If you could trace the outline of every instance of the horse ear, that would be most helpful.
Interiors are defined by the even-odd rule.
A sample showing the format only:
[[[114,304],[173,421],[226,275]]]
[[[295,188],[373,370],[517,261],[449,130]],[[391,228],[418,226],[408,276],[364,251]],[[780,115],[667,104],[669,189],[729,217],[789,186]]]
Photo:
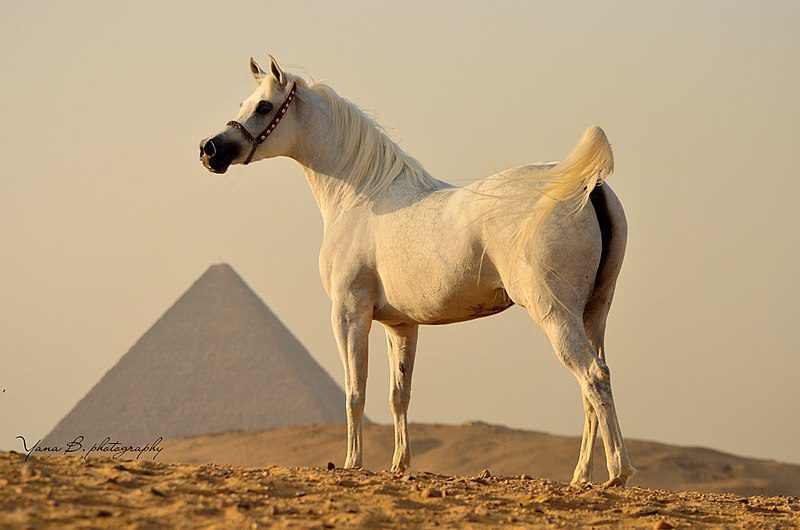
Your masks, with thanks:
[[[249,64],[251,72],[257,84],[260,83],[263,78],[266,74],[255,61],[252,57],[250,57]]]
[[[286,79],[285,74],[274,57],[270,54],[268,54],[271,62],[270,66],[271,72],[276,81],[281,85],[285,85]]]

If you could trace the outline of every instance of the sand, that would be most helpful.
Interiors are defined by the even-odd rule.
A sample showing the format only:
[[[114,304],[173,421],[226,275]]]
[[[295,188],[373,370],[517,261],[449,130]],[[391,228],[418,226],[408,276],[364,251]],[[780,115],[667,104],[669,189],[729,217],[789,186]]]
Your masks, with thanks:
[[[23,454],[1,452],[0,457],[0,528],[92,527],[97,528],[264,528],[268,527],[333,528],[365,527],[378,528],[491,528],[506,524],[510,527],[556,527],[575,528],[592,526],[643,528],[707,527],[800,528],[800,500],[795,497],[744,497],[730,494],[680,493],[638,488],[578,487],[552,481],[490,475],[460,476],[421,473],[403,478],[384,472],[315,468],[263,467],[249,468],[221,465],[190,465],[143,461],[118,462],[106,457],[83,459],[77,456],[41,456],[25,462]]]
[[[413,470],[458,475],[471,475],[487,468],[500,475],[526,475],[566,482],[571,479],[580,446],[579,438],[553,435],[474,422],[458,426],[418,424],[410,425]],[[800,495],[800,466],[771,461],[740,457],[707,448],[678,446],[628,439],[626,443],[633,463],[639,471],[630,484],[660,489],[725,493],[744,495]],[[345,455],[346,433],[343,423],[288,428],[255,432],[232,432],[165,442],[165,449],[159,460],[193,464],[214,463],[253,467],[267,465],[298,466],[324,466],[329,460],[340,466]],[[365,466],[374,471],[389,469],[393,450],[393,432],[391,426],[370,424],[365,426]],[[602,483],[607,477],[602,446],[598,443],[595,459],[594,480]]]

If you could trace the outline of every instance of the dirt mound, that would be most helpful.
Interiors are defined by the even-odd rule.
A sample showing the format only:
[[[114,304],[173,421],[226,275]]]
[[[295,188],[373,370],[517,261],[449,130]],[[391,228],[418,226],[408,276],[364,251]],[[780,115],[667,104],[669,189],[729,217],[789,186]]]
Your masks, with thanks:
[[[501,475],[527,474],[533,477],[570,481],[581,443],[578,438],[553,435],[475,422],[457,426],[420,424],[410,425],[413,469],[445,474],[471,475],[487,468]],[[678,491],[727,492],[743,495],[800,495],[800,466],[736,456],[705,448],[676,446],[644,441],[626,440],[631,459],[639,471],[630,482],[634,485]],[[319,466],[331,461],[341,464],[345,454],[346,434],[344,423],[286,428],[257,432],[230,432],[181,440],[168,440],[158,460],[187,463],[214,463],[247,466],[275,465],[292,466]],[[365,466],[373,471],[389,469],[393,450],[393,431],[391,426],[368,424],[365,428]],[[594,479],[601,483],[607,476],[602,446],[598,441],[595,456]]]
[[[378,527],[385,528],[459,527],[536,526],[579,527],[602,525],[648,528],[701,527],[800,528],[800,500],[794,497],[744,497],[728,494],[678,493],[636,488],[578,487],[529,477],[456,476],[422,473],[401,478],[385,472],[273,467],[246,468],[217,465],[194,466],[147,461],[120,461],[69,456],[43,456],[24,461],[24,455],[4,452],[0,456],[0,528],[56,527],[139,528],[201,527],[206,528],[252,528],[293,526],[304,528]]]

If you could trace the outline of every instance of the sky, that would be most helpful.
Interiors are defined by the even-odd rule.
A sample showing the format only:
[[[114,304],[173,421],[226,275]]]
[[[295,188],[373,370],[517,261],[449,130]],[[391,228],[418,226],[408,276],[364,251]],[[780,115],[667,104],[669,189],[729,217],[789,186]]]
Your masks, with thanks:
[[[0,448],[22,450],[17,434],[35,440],[47,433],[211,263],[229,262],[341,385],[343,380],[317,264],[323,224],[302,172],[291,159],[269,160],[214,176],[197,159],[197,142],[222,127],[253,88],[247,61],[251,55],[264,65],[269,51],[290,71],[328,84],[375,116],[393,138],[435,176],[461,186],[511,166],[563,157],[590,124],[601,124],[615,147],[616,172],[608,180],[625,207],[629,226],[628,248],[609,322],[606,342],[620,424],[626,437],[717,448],[737,454],[800,463],[800,349],[796,335],[800,310],[800,169],[796,157],[800,128],[800,6],[797,2],[405,2],[401,3],[307,2],[3,2],[0,24],[0,161]],[[554,355],[544,335],[520,308],[474,322],[421,328],[410,420],[453,424],[475,420],[562,434],[581,435],[583,415],[578,385]],[[390,422],[386,349],[380,325],[372,329],[366,414],[374,421]]]

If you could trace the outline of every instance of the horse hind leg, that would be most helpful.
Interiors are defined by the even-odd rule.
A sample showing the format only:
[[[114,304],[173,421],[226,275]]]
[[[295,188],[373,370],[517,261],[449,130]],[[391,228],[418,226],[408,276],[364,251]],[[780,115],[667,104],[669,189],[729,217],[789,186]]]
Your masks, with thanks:
[[[607,319],[614,293],[617,279],[624,258],[627,236],[627,224],[621,203],[607,184],[594,190],[590,196],[602,237],[602,254],[595,280],[595,286],[588,300],[583,313],[584,328],[588,339],[601,361],[606,362],[604,338]],[[580,457],[571,482],[588,482],[592,481],[593,465],[593,457],[597,428],[597,414],[589,401],[584,398],[585,421]]]
[[[615,409],[611,387],[610,373],[604,361],[598,354],[587,337],[583,322],[565,312],[549,316],[542,326],[550,339],[556,353],[564,365],[571,370],[580,385],[584,401],[594,410],[597,424],[603,439],[609,476],[608,485],[624,485],[629,477],[635,473],[635,468],[630,464]],[[585,433],[587,445],[591,434],[591,423]],[[580,463],[576,473],[583,470]]]
[[[606,319],[610,305],[610,296],[606,296],[601,290],[596,290],[590,299],[584,312],[584,328],[589,341],[601,361],[605,363],[605,353],[604,338]],[[597,415],[590,401],[584,396],[583,401],[585,420],[579,459],[572,478],[572,483],[580,483],[591,482],[593,477],[594,461],[593,457],[595,448],[598,422]]]
[[[598,421],[597,416],[589,400],[584,395],[583,400],[585,419],[578,462],[574,471],[571,483],[584,483],[591,482],[593,473],[594,461],[593,457],[597,431]]]

